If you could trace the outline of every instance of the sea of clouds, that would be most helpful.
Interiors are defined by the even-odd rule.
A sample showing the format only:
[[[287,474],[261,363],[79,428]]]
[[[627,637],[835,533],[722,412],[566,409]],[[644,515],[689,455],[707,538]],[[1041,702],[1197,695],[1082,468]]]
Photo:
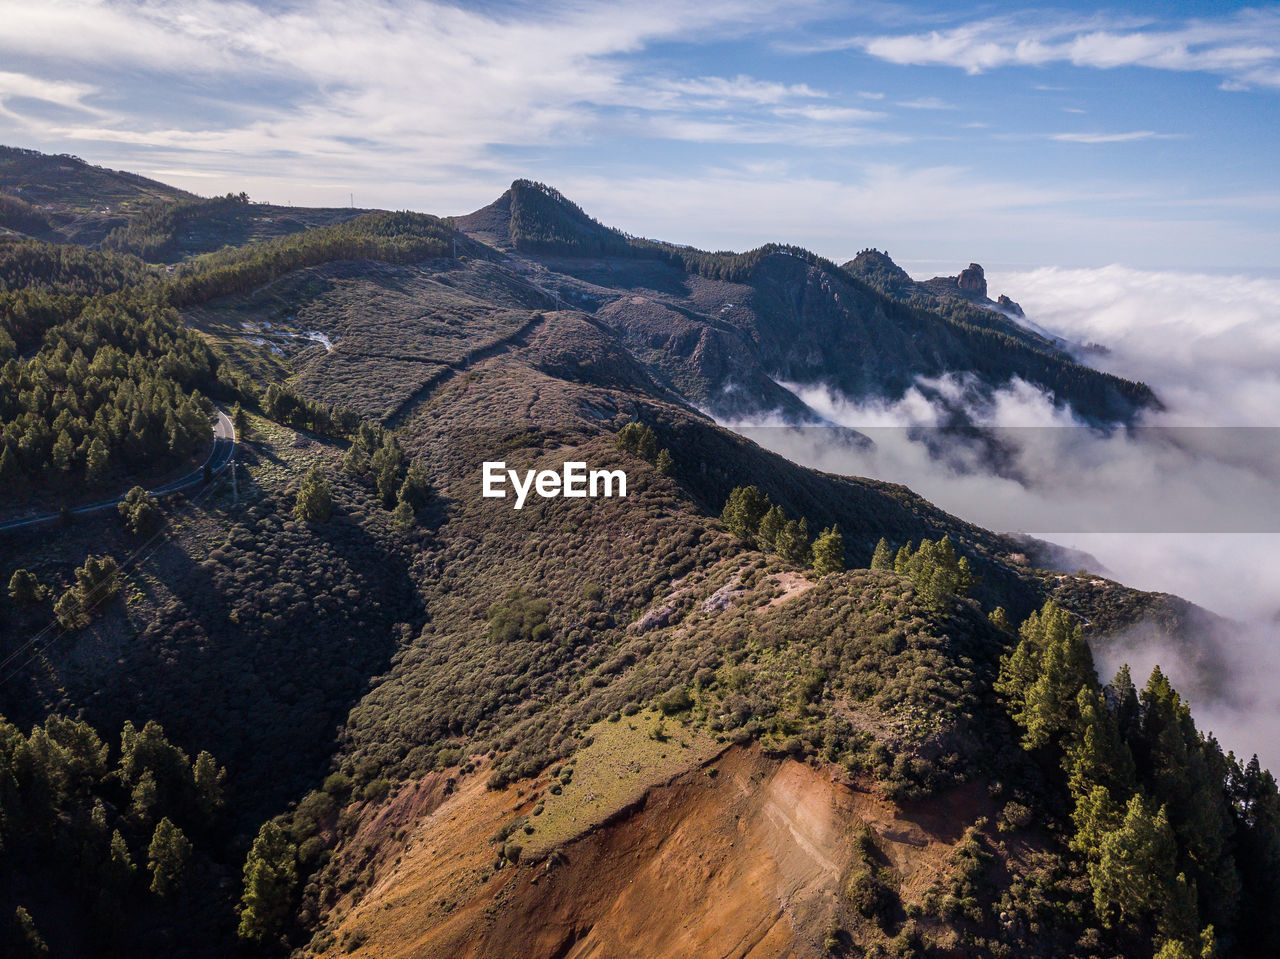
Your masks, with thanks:
[[[1099,571],[1132,587],[1175,593],[1243,625],[1221,657],[1229,669],[1222,698],[1206,694],[1187,658],[1150,623],[1110,641],[1098,659],[1104,679],[1127,660],[1139,684],[1157,662],[1189,696],[1198,722],[1239,754],[1257,753],[1273,769],[1280,768],[1280,279],[1149,271],[1113,266],[1097,269],[1052,269],[988,274],[989,287],[1020,302],[1029,322],[1077,347],[1102,346],[1078,353],[1084,363],[1151,386],[1165,408],[1144,413],[1137,430],[1093,430],[1039,389],[1018,379],[987,396],[962,377],[924,378],[897,400],[855,401],[820,385],[784,384],[828,422],[864,432],[873,444],[830,443],[821,429],[791,429],[767,418],[732,425],[758,442],[808,466],[901,482],[950,512],[994,530],[1026,533],[1096,556]],[[983,429],[977,437],[945,429],[957,410]]]

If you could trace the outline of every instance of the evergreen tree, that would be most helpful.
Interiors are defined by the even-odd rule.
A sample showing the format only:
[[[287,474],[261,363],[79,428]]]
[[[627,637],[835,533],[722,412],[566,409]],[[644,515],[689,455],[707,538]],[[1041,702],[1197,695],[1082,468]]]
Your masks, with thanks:
[[[107,477],[109,460],[109,454],[106,446],[101,437],[95,436],[89,445],[85,460],[85,478],[88,485],[99,486],[103,484]]]
[[[833,572],[838,572],[844,570],[844,549],[843,540],[837,526],[833,525],[821,532],[812,545],[813,567],[816,574],[823,575]]]
[[[409,507],[416,513],[430,503],[431,489],[425,470],[416,462],[409,466],[398,492],[398,501],[408,502]]]
[[[1078,728],[1077,697],[1082,688],[1096,686],[1091,655],[1080,628],[1066,611],[1049,601],[1039,613],[1033,613],[1023,624],[1018,645],[1002,658],[995,689],[1004,699],[1011,716],[1024,730],[1024,746],[1033,749],[1053,744],[1061,746],[1067,734]]]
[[[166,897],[179,887],[191,852],[190,844],[183,832],[165,816],[158,823],[148,849],[148,863],[152,876],[150,888],[153,893]]]
[[[1196,730],[1189,708],[1173,688],[1165,674],[1156,666],[1141,696],[1141,728],[1135,742],[1136,757],[1154,800],[1165,805],[1183,855],[1181,863],[1198,890],[1205,920],[1227,929],[1236,923],[1241,888],[1229,850],[1233,829],[1232,815],[1222,788],[1227,766],[1216,741],[1203,739]]]
[[[778,535],[776,541],[776,551],[781,558],[798,566],[806,566],[810,563],[811,547],[807,519],[802,517],[798,520],[789,520]]]
[[[329,521],[332,511],[332,498],[328,482],[318,468],[312,468],[303,480],[298,492],[293,513],[300,521],[322,523]]]
[[[907,575],[913,555],[913,550],[910,544],[908,543],[901,546],[895,555],[893,567],[894,571],[900,575]]]
[[[406,499],[401,497],[392,515],[393,523],[398,529],[407,530],[413,526],[415,519],[415,515],[413,510]]]
[[[1161,938],[1185,941],[1199,935],[1199,929],[1194,894],[1187,881],[1176,869],[1177,844],[1163,807],[1153,813],[1141,796],[1135,795],[1130,799],[1119,827],[1102,836],[1096,861],[1088,865],[1096,912],[1108,927],[1120,925],[1138,929],[1151,924]]]
[[[201,750],[192,766],[192,779],[200,812],[207,819],[214,817],[222,808],[224,801],[224,785],[226,774],[225,769],[219,766],[213,756],[209,752]]]
[[[757,535],[760,546],[765,550],[776,551],[778,538],[787,524],[786,517],[780,507],[772,505],[761,520]]]
[[[233,407],[232,414],[232,421],[237,441],[244,442],[248,440],[250,435],[250,421],[248,415],[239,402],[236,402]]]
[[[297,880],[296,851],[276,821],[268,821],[261,828],[246,859],[243,878],[244,884],[238,933],[241,938],[263,945],[282,934],[292,910],[294,888]]]
[[[881,538],[877,544],[873,553],[870,568],[873,570],[890,571],[894,570],[894,556],[887,539]]]
[[[10,942],[9,948],[14,959],[43,959],[49,955],[48,947],[29,912],[23,906],[17,906],[15,911],[9,936]]]
[[[19,568],[12,574],[8,586],[9,597],[17,605],[30,605],[41,602],[47,597],[47,590],[33,573],[24,568]]]
[[[1230,781],[1233,805],[1236,810],[1235,849],[1242,889],[1241,923],[1238,938],[1246,954],[1257,956],[1280,956],[1280,871],[1280,797],[1274,777],[1260,765],[1255,754],[1243,769],[1236,767]]]
[[[722,511],[721,519],[730,532],[747,542],[754,544],[762,520],[772,505],[766,497],[754,486],[736,487],[731,493]]]
[[[79,590],[73,587],[67,589],[59,596],[54,605],[54,614],[57,621],[64,629],[69,630],[81,628],[89,624],[89,618],[84,607]]]
[[[21,468],[16,455],[10,448],[8,444],[0,444],[0,488],[9,489],[18,482],[21,474]]]
[[[1012,633],[1013,629],[1006,612],[1002,606],[998,606],[988,614],[988,619],[992,626],[1001,631],[1007,633]]]
[[[658,472],[665,476],[672,476],[675,471],[675,462],[668,448],[663,448],[658,454],[655,462],[655,466]]]
[[[118,511],[124,521],[126,528],[135,536],[141,538],[149,537],[159,530],[163,524],[163,514],[155,498],[140,486],[134,486],[117,506]]]

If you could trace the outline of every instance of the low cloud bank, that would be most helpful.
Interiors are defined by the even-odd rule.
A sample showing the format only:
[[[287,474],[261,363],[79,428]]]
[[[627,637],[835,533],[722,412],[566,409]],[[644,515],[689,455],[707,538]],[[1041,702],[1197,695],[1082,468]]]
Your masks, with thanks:
[[[1138,270],[1114,266],[1092,270],[1047,269],[990,276],[990,282],[1022,304],[1030,320],[1077,345],[1099,347],[1081,355],[1089,364],[1151,385],[1166,407],[1145,415],[1138,430],[1104,432],[1088,429],[1036,387],[1017,379],[985,397],[962,377],[922,380],[897,400],[858,402],[821,386],[784,384],[832,424],[861,431],[874,441],[866,447],[825,441],[823,428],[792,429],[769,419],[729,425],[789,458],[821,469],[902,482],[947,510],[992,529],[1029,532],[1091,554],[1119,581],[1139,588],[1172,592],[1245,625],[1229,648],[1218,650],[1229,675],[1208,680],[1159,630],[1147,624],[1113,640],[1098,658],[1105,679],[1128,660],[1140,685],[1157,662],[1188,695],[1201,727],[1214,730],[1226,747],[1280,769],[1280,565],[1280,280]],[[975,436],[944,428],[957,407],[982,429]]]

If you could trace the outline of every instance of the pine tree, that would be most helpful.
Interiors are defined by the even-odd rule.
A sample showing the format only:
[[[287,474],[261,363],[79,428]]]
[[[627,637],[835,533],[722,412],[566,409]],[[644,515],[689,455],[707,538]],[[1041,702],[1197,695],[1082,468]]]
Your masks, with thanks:
[[[16,455],[7,443],[0,446],[0,488],[7,489],[18,482],[21,475],[21,469]]]
[[[798,520],[789,520],[776,538],[776,551],[781,558],[797,566],[809,566],[811,554],[810,540],[806,518],[802,517]]]
[[[192,767],[192,779],[201,813],[206,819],[213,818],[221,809],[224,802],[224,786],[226,771],[218,765],[210,753],[202,750],[198,755]]]
[[[813,567],[816,574],[823,575],[833,572],[838,572],[844,570],[844,549],[843,540],[837,526],[833,525],[827,529],[823,530],[815,540],[812,546]]]
[[[1006,612],[1002,606],[998,606],[988,614],[988,619],[992,626],[1001,631],[1007,633],[1012,633],[1013,629]]]
[[[33,573],[24,568],[19,568],[12,574],[8,586],[9,597],[17,605],[31,605],[43,601],[47,595],[47,590]]]
[[[190,843],[180,829],[165,816],[157,825],[148,850],[148,864],[152,874],[151,891],[159,896],[167,896],[179,887],[191,852]]]
[[[887,539],[881,538],[877,544],[873,553],[870,568],[873,570],[890,571],[894,570],[894,560],[893,553]]]
[[[14,959],[43,959],[49,955],[49,950],[28,910],[21,906],[17,906],[14,915],[12,927],[13,931],[11,936]]]
[[[1023,742],[1027,748],[1037,748],[1053,744],[1062,745],[1066,735],[1077,728],[1077,696],[1082,688],[1097,686],[1091,655],[1080,628],[1066,611],[1049,600],[1040,612],[1031,614],[1021,627],[1019,644],[1002,658],[995,688],[1004,700],[1010,715],[1025,731]]]
[[[913,550],[910,544],[908,543],[901,546],[895,555],[893,567],[894,571],[900,575],[907,575],[913,556]]]
[[[164,518],[157,501],[146,490],[139,486],[134,486],[116,508],[123,519],[127,529],[135,536],[145,538],[157,532],[163,524]]]
[[[757,535],[758,542],[763,550],[776,551],[778,537],[786,526],[786,517],[780,507],[773,505],[765,514],[760,523]]]
[[[665,476],[672,476],[675,471],[675,462],[668,448],[663,448],[658,454],[655,462],[655,466],[658,472]]]
[[[102,485],[107,476],[109,457],[107,448],[100,437],[95,437],[89,445],[85,461],[85,479],[90,485],[97,486]]]
[[[293,512],[295,517],[304,522],[324,523],[328,521],[332,512],[332,500],[329,484],[319,469],[313,467],[303,480],[298,492]]]
[[[1123,926],[1137,928],[1151,921],[1162,938],[1185,940],[1198,935],[1199,925],[1193,891],[1182,874],[1176,869],[1177,844],[1163,807],[1153,814],[1140,795],[1134,795],[1129,802],[1119,826],[1102,837],[1096,861],[1088,865],[1096,912],[1108,927]]]
[[[57,621],[63,628],[69,630],[82,628],[90,623],[84,607],[79,590],[73,587],[65,590],[58,598],[54,605],[54,614]]]
[[[238,933],[241,938],[261,944],[281,935],[293,907],[293,892],[297,880],[296,851],[277,822],[268,821],[261,828],[246,859],[243,876],[244,888]]]
[[[731,493],[722,512],[721,519],[730,532],[749,543],[754,544],[761,522],[771,506],[769,500],[754,486],[736,487]]]
[[[249,439],[250,431],[251,427],[248,415],[239,402],[236,402],[233,407],[232,414],[233,427],[235,432],[237,441],[244,442]]]
[[[414,511],[405,498],[400,497],[392,516],[393,523],[399,530],[408,530],[413,526],[415,519]]]

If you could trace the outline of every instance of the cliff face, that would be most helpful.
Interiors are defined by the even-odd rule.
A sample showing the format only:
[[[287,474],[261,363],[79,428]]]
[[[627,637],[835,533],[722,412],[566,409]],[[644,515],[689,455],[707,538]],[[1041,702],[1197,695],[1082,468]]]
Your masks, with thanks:
[[[972,293],[976,296],[985,298],[987,294],[987,286],[983,269],[979,264],[971,263],[968,268],[961,272],[957,279],[957,286],[962,290]]]

